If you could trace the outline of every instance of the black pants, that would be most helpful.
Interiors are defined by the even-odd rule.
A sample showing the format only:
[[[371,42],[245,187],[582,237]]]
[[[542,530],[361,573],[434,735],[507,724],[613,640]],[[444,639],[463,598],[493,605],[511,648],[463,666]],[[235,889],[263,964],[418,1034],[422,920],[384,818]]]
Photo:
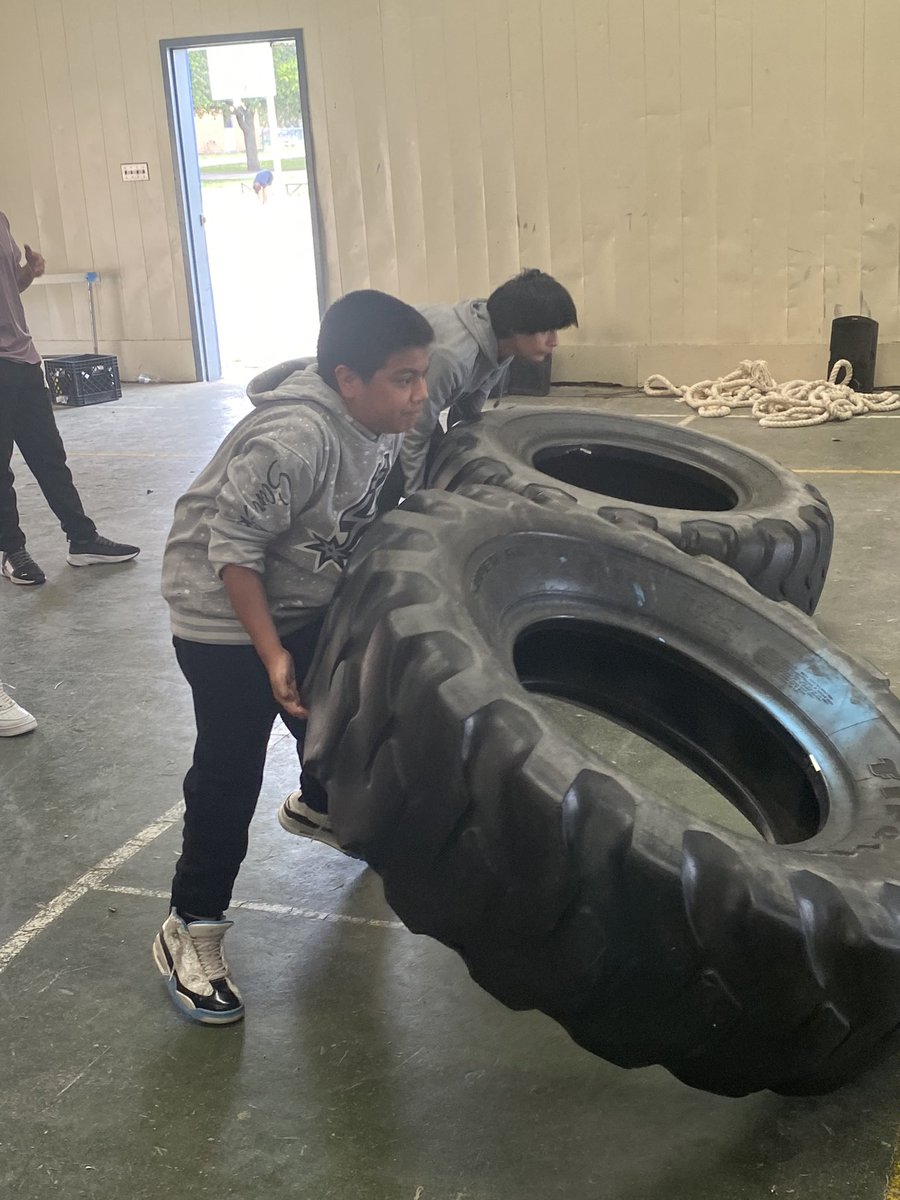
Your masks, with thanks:
[[[13,474],[10,468],[13,445],[17,445],[68,538],[77,541],[90,540],[96,533],[95,523],[86,516],[66,461],[66,453],[55,422],[50,398],[40,366],[0,358],[0,551],[8,553],[23,549],[26,539],[19,523]]]
[[[192,689],[197,732],[193,763],[184,780],[185,815],[182,852],[175,868],[171,904],[183,913],[214,918],[228,907],[235,879],[247,852],[249,828],[261,787],[269,735],[278,714],[296,740],[301,767],[307,722],[288,715],[276,704],[265,668],[251,645],[214,645],[173,639],[179,665]],[[292,656],[299,685],[309,669],[322,623],[321,618],[281,640]],[[318,782],[308,775],[303,778],[304,801],[316,810],[327,811],[327,797]]]

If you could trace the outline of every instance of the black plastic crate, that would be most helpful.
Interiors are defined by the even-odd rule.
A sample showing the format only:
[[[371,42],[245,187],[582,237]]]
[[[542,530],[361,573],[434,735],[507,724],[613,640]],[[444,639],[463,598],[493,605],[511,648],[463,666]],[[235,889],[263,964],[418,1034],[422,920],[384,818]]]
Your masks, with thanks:
[[[53,402],[59,405],[80,406],[110,401],[120,398],[122,393],[116,357],[91,354],[65,355],[44,358],[44,369]]]

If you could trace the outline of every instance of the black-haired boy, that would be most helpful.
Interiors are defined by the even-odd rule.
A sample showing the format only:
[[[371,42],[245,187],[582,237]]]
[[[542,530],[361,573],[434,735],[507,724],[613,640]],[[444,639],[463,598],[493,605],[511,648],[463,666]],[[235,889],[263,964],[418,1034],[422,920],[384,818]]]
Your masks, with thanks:
[[[170,913],[155,940],[152,953],[176,1004],[194,1020],[216,1024],[239,1020],[244,1012],[242,997],[229,977],[221,943],[231,923],[222,918],[247,847],[249,825],[259,796],[269,734],[278,714],[295,737],[302,766],[306,714],[298,688],[310,664],[325,611],[359,535],[375,515],[377,496],[397,456],[404,433],[415,425],[426,399],[426,375],[433,332],[424,316],[394,297],[368,290],[348,294],[327,310],[319,332],[317,364],[284,363],[255,378],[247,390],[256,408],[229,433],[206,468],[178,501],[163,561],[163,593],[170,606],[176,658],[193,691],[197,733],[193,763],[183,783],[186,808],[182,853],[174,874]],[[327,824],[326,797],[314,780],[307,777],[303,793],[292,791],[278,815],[285,828],[336,845]]]
[[[382,509],[423,487],[428,456],[443,410],[453,407],[455,416],[474,416],[481,411],[492,389],[503,379],[514,357],[535,363],[544,361],[557,345],[557,331],[577,324],[577,309],[568,291],[552,277],[536,269],[527,269],[494,290],[487,300],[467,300],[453,306],[426,306],[419,309],[435,330],[435,341],[427,378],[428,400],[415,429],[404,440],[399,463],[381,500]]]

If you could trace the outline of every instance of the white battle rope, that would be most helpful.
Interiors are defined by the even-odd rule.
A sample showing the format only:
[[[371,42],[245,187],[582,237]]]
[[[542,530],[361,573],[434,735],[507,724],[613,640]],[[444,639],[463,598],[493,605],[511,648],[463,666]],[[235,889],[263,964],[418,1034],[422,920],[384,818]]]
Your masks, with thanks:
[[[644,383],[644,392],[650,396],[673,396],[705,417],[724,417],[737,408],[748,407],[763,427],[797,427],[820,424],[833,420],[843,421],[867,412],[885,412],[900,409],[900,394],[888,392],[867,395],[855,391],[848,385],[852,375],[852,364],[846,360],[836,362],[828,380],[811,381],[795,380],[780,384],[776,383],[765,360],[743,360],[738,370],[716,380],[706,380],[690,386],[677,386],[661,375],[650,375]]]

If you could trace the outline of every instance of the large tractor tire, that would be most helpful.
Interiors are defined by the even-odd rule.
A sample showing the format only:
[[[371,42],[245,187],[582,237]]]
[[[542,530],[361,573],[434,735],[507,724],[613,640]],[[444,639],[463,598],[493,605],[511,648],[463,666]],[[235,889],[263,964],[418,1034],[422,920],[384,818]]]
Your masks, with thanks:
[[[332,608],[303,694],[310,707],[306,767],[327,786],[332,821],[341,842],[382,874],[387,900],[405,924],[458,950],[477,983],[513,1009],[536,1008],[556,1019],[585,1048],[626,1068],[660,1063],[689,1085],[736,1097],[766,1087],[786,1094],[823,1092],[850,1080],[891,1045],[900,1024],[900,704],[882,677],[838,651],[796,608],[766,600],[719,563],[694,561],[654,534],[622,531],[591,516],[542,509],[502,489],[474,488],[469,496],[424,491],[366,532]],[[547,713],[534,691],[560,696],[608,715],[678,756],[728,797],[761,832],[757,839],[693,816],[672,797],[652,794],[571,737]]]
[[[833,518],[821,493],[770,458],[718,438],[643,418],[605,414],[593,410],[513,405],[454,426],[442,441],[429,470],[428,486],[454,491],[468,483],[487,483],[507,488],[541,503],[582,508],[623,526],[653,529],[691,556],[709,555],[733,568],[761,593],[812,614],[823,589],[833,541]]]

